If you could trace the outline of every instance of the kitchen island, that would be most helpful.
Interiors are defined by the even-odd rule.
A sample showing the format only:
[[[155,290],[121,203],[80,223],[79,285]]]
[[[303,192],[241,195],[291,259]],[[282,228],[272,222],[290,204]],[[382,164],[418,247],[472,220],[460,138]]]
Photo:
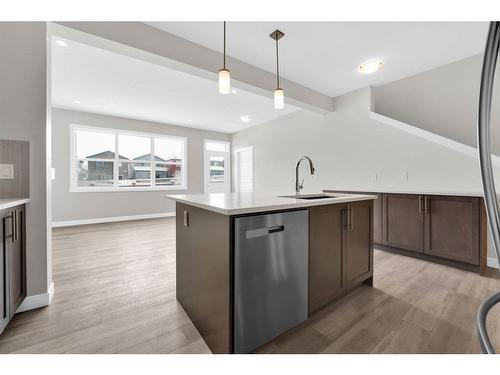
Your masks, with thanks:
[[[373,284],[373,201],[377,196],[357,194],[325,194],[293,196],[277,196],[268,194],[238,193],[222,194],[169,195],[165,197],[176,201],[176,297],[213,353],[248,353],[309,318],[314,313],[361,283]]]

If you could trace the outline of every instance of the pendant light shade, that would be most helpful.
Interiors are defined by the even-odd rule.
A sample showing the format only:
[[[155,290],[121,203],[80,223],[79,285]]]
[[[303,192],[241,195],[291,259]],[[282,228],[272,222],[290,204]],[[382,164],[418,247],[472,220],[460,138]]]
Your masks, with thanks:
[[[276,88],[274,91],[274,105],[275,109],[284,109],[284,90],[280,87],[279,74],[279,57],[278,40],[284,36],[284,33],[276,29],[270,36],[275,41],[276,45]]]
[[[223,46],[223,68],[219,70],[219,93],[224,95],[230,93],[230,72],[226,67],[226,23],[224,20]]]
[[[274,90],[274,105],[275,109],[283,109],[284,107],[284,93],[283,89],[279,88],[278,88]]]
[[[219,93],[222,94],[229,94],[230,92],[230,71],[226,69],[223,69],[219,70]]]

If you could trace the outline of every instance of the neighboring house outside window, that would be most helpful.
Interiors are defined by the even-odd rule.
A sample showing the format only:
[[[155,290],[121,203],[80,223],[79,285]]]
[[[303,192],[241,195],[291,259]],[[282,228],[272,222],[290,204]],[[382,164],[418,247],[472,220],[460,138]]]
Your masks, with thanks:
[[[186,190],[186,175],[185,156],[186,142],[185,138],[98,128],[81,127],[72,124],[71,131],[72,136],[71,174],[70,191],[95,191],[172,189],[179,190]],[[92,152],[100,149],[103,151],[97,152]],[[117,148],[118,153],[114,153]],[[140,151],[150,151],[145,153]]]

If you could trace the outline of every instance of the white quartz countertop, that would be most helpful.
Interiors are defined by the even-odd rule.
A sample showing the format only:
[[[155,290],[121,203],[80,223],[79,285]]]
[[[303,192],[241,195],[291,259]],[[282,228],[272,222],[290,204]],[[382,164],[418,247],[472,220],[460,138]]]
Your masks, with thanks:
[[[339,188],[337,189],[328,189],[322,190],[326,193],[331,193],[347,191],[351,192],[370,193],[406,194],[427,195],[455,196],[474,197],[483,197],[483,191],[469,191],[465,192],[461,191],[433,190],[415,190],[393,189],[371,188],[362,189],[358,188]]]
[[[11,199],[0,199],[0,210],[3,210],[31,202],[29,198],[13,198]]]
[[[305,208],[313,206],[333,204],[377,199],[376,195],[348,194],[332,194],[332,198],[318,199],[311,200],[291,198],[269,194],[243,193],[213,193],[211,194],[168,195],[164,196],[172,200],[227,215],[237,215],[251,213],[283,210]],[[312,194],[302,194],[306,197]]]

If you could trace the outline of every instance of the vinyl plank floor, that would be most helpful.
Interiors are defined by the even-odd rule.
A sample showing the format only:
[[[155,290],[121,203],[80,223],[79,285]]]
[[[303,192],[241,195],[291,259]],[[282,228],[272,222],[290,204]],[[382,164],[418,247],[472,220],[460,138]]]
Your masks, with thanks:
[[[154,353],[197,354],[211,352],[175,298],[175,220],[171,218],[160,219],[58,228],[53,230],[53,276],[56,293],[50,306],[16,315],[0,338],[0,353]],[[482,298],[500,290],[500,278],[497,272],[489,271],[485,277],[441,265],[381,251],[375,249],[374,264],[374,287],[361,285],[340,299],[312,315],[308,321],[276,338],[256,351],[260,353],[480,353],[475,324],[475,315]],[[488,326],[493,343],[500,351],[500,306],[493,308],[488,320]]]

